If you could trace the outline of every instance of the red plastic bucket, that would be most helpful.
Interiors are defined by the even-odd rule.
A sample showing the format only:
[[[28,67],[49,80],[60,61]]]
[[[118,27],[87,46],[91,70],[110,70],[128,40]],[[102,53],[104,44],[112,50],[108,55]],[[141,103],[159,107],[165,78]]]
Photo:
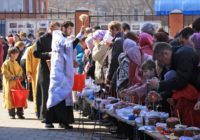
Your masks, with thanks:
[[[85,87],[85,83],[86,75],[84,74],[75,74],[74,76],[74,80],[73,91],[80,91],[81,92]]]
[[[30,91],[25,89],[19,90],[15,89],[11,89],[12,104],[14,108],[15,106],[16,108],[19,107],[26,107],[27,105],[27,99],[29,92]]]
[[[22,85],[21,85],[20,81],[17,81],[16,89],[12,89],[10,90],[11,92],[12,103],[13,107],[26,107],[27,105],[27,99],[29,92],[29,90],[27,89],[23,89]]]

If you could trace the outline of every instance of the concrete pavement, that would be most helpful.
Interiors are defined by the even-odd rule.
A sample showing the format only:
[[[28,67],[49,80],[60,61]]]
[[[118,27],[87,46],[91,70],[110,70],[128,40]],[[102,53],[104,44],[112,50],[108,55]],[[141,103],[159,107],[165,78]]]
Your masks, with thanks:
[[[87,120],[87,125],[83,126],[87,129],[85,132],[84,137],[80,129],[76,129],[78,128],[78,124],[77,120],[76,122],[73,126],[74,126],[74,130],[69,130],[59,129],[57,124],[54,125],[56,129],[49,130],[45,129],[43,124],[38,120],[37,120],[34,112],[33,111],[33,104],[32,102],[28,102],[28,108],[24,111],[26,119],[25,120],[13,119],[15,120],[9,119],[8,112],[8,111],[2,108],[2,94],[0,93],[0,121],[0,140],[86,140],[91,139],[91,137],[93,126],[93,122]],[[106,134],[102,134],[104,135],[103,140],[114,140],[111,135]],[[76,120],[78,119],[79,115],[78,112],[74,112]],[[82,126],[79,127],[82,128]]]

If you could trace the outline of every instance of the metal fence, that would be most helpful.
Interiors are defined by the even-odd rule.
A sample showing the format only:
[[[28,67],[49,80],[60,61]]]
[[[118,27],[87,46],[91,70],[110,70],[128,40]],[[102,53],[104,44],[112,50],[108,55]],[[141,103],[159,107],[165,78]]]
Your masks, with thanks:
[[[169,23],[169,19],[168,16],[160,16],[150,15],[144,14],[146,15],[91,15],[90,18],[90,25],[92,26],[99,25],[104,27],[102,28],[106,28],[106,25],[111,21],[116,20],[121,22],[125,22],[131,25],[131,29],[135,31],[141,30],[140,29],[142,24],[143,24],[148,21],[149,21],[156,24],[157,26],[161,26],[165,28],[168,32],[169,28],[168,27]]]
[[[138,25],[143,23],[149,21],[153,23],[160,24],[160,26],[164,27],[166,31],[169,31],[170,27],[169,26],[169,16],[158,16],[151,14],[136,15],[126,14],[116,15],[114,14],[110,15],[104,14],[106,15],[100,15],[96,14],[98,15],[90,15],[90,26],[100,25],[102,28],[106,29],[109,22],[115,20],[123,22],[126,22],[130,24],[132,29],[134,30],[138,30],[139,26]],[[8,20],[13,19],[20,20],[21,22],[30,20],[32,19],[40,21],[40,20],[55,21],[71,20],[74,24],[75,20],[75,12],[63,11],[58,11],[60,10],[57,11],[50,11],[47,13],[28,13],[20,12],[16,13],[12,12],[9,13],[5,12],[1,12],[0,15],[0,25],[0,34],[2,35],[6,35],[6,31],[7,29],[6,25]],[[184,25],[187,26],[191,24],[196,18],[200,17],[200,15],[190,16],[186,15],[188,16],[184,16]]]
[[[107,25],[110,21],[115,20],[122,22],[126,22],[132,25],[132,29],[134,30],[135,25],[150,21],[150,22],[154,23],[158,23],[159,24],[163,27],[164,27],[166,31],[169,31],[170,28],[169,23],[169,16],[163,16],[151,15],[147,14],[141,15],[108,15],[104,14],[106,15],[91,15],[90,18],[90,25],[92,26],[99,25],[105,27],[103,28],[107,28],[104,26]],[[184,16],[184,26],[188,26],[192,24],[192,23],[196,18],[200,17],[200,15],[186,15],[188,16]]]

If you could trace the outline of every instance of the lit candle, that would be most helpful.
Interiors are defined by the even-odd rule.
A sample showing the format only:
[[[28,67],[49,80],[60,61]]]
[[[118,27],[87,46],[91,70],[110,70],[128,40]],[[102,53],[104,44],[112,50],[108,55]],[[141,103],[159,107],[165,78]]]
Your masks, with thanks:
[[[153,111],[155,107],[155,103],[154,105],[155,101],[155,96],[153,94],[152,97],[153,107]]]
[[[134,96],[132,96],[132,102],[135,103],[134,100]]]

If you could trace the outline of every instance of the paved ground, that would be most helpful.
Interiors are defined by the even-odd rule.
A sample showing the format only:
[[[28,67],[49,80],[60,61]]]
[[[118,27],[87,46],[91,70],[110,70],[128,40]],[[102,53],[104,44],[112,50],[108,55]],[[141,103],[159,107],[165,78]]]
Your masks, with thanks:
[[[75,129],[69,131],[67,130],[59,129],[57,124],[56,126],[55,124],[55,129],[51,130],[47,130],[44,128],[44,124],[43,124],[38,120],[36,119],[35,114],[34,112],[33,114],[33,103],[31,102],[28,103],[28,109],[25,110],[25,115],[26,119],[25,120],[21,120],[17,119],[13,120],[9,119],[7,110],[3,109],[2,106],[2,96],[0,92],[0,140],[87,140],[91,139],[91,137],[93,126],[93,122],[87,120],[87,125],[83,126],[86,128],[84,136],[83,137],[82,129],[78,129],[78,121],[73,125]],[[114,140],[110,134],[105,133],[103,137],[103,140]],[[75,117],[77,121],[79,116],[78,112],[75,112]]]

